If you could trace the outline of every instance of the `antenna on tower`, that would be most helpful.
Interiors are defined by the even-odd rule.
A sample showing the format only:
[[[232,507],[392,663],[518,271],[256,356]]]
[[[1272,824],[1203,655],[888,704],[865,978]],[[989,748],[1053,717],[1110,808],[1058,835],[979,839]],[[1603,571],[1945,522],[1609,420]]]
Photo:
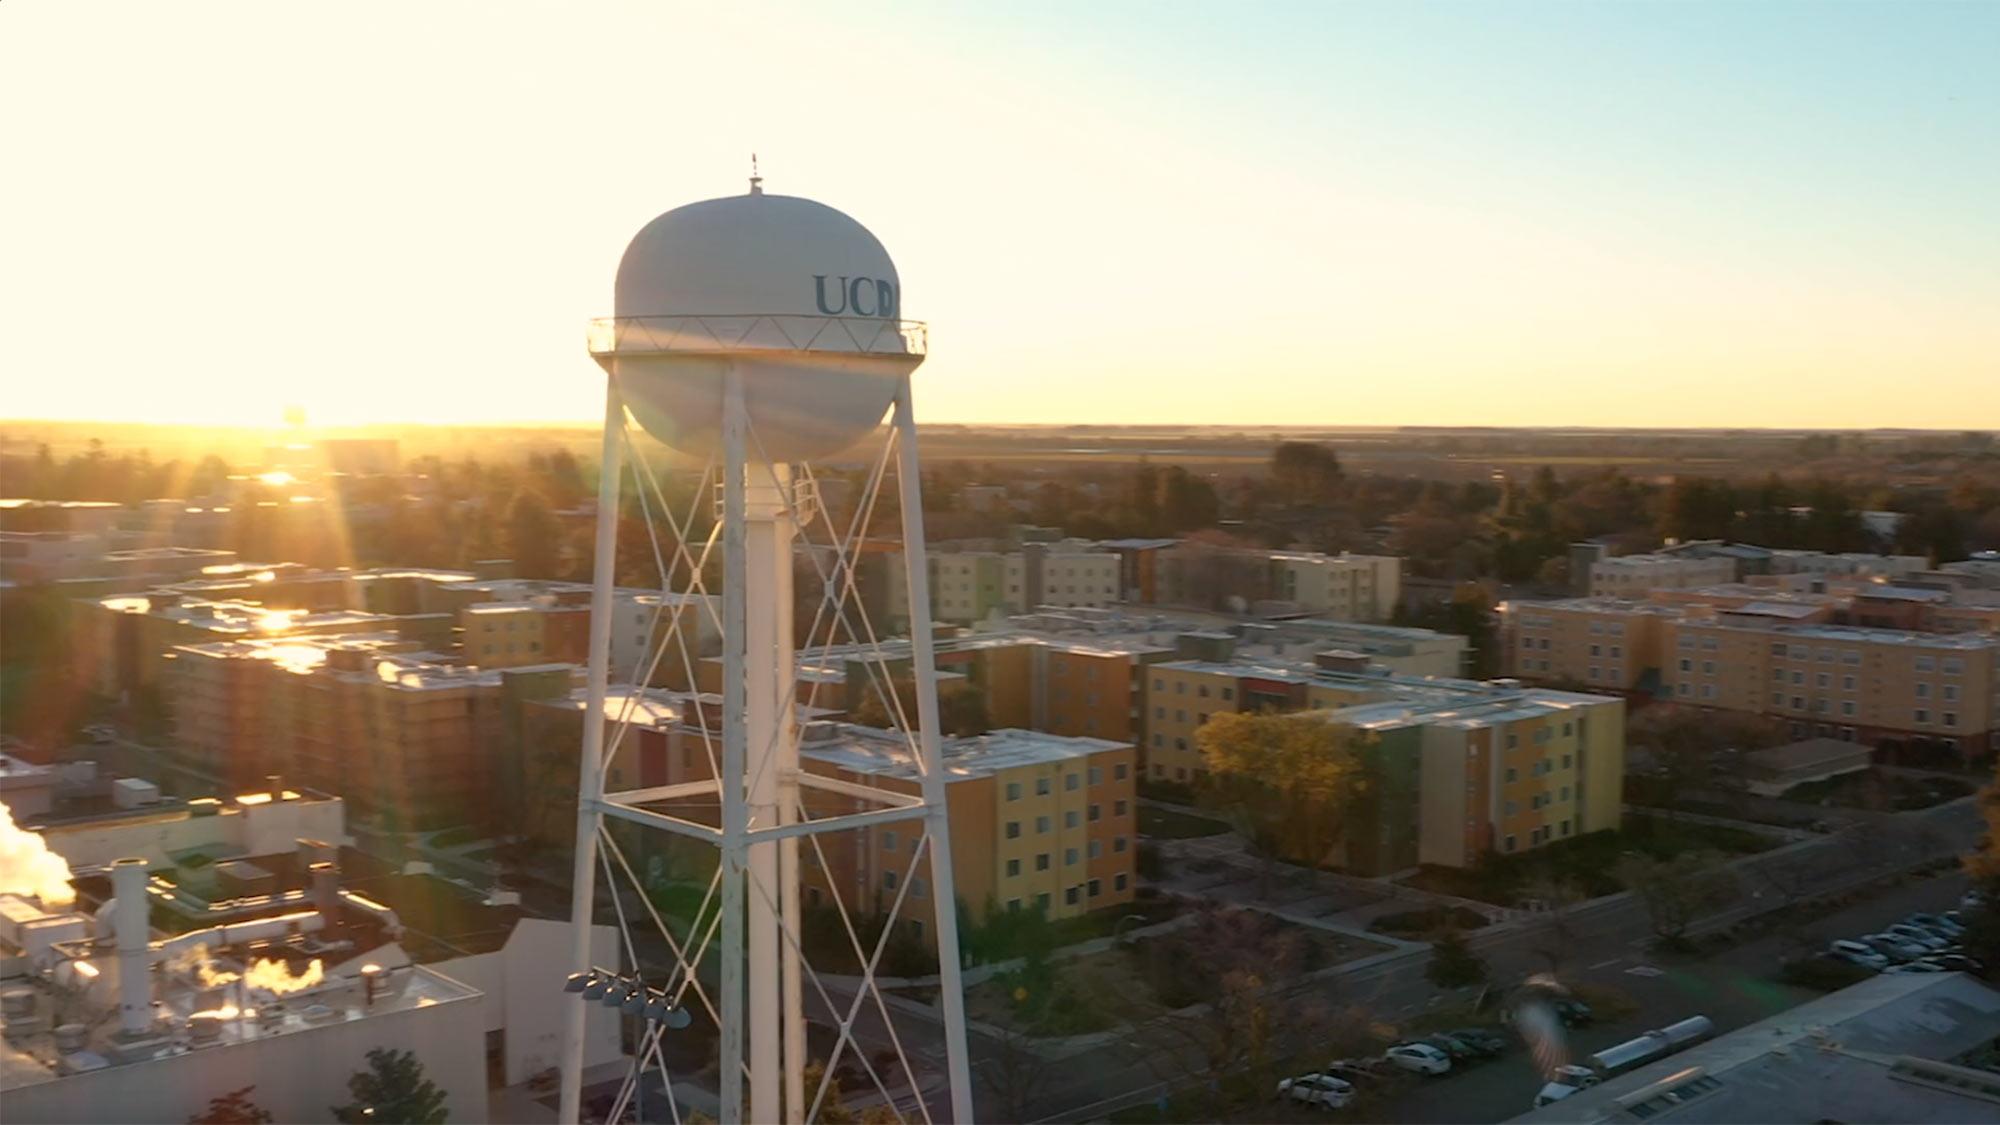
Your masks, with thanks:
[[[749,182],[751,195],[759,195],[763,194],[762,185],[763,179],[759,172],[757,155],[754,151],[751,155],[752,168]]]

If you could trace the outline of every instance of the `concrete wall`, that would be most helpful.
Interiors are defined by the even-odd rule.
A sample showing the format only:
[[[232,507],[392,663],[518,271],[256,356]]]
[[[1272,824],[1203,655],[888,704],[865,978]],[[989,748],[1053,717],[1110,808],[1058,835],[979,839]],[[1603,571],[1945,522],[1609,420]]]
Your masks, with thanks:
[[[282,1122],[330,1121],[330,1107],[348,1102],[347,1078],[365,1067],[367,1050],[380,1047],[414,1051],[428,1078],[445,1092],[451,1122],[476,1122],[489,1120],[483,1038],[476,997],[461,997],[426,1006],[335,1023],[293,1033],[112,1068],[7,1090],[1,1115],[8,1122],[178,1125],[206,1109],[210,1099],[254,1083],[250,1098]]]
[[[141,856],[159,865],[169,862],[169,853],[197,847],[247,855],[263,855],[293,852],[300,837],[336,843],[346,842],[344,804],[337,800],[300,800],[252,806],[226,806],[215,816],[195,817],[176,811],[108,821],[54,825],[42,831],[48,846],[75,867],[103,866],[120,857]]]
[[[558,1064],[561,1032],[568,1005],[582,1002],[561,990],[569,968],[571,931],[568,923],[523,917],[501,950],[436,963],[433,969],[484,993],[474,1002],[481,1006],[481,1032],[504,1031],[505,1084],[522,1084],[538,1072]],[[585,1066],[592,1066],[621,1058],[620,1013],[592,1003],[586,1022]],[[593,963],[608,968],[625,968],[618,954],[616,929],[599,925],[593,935]]]

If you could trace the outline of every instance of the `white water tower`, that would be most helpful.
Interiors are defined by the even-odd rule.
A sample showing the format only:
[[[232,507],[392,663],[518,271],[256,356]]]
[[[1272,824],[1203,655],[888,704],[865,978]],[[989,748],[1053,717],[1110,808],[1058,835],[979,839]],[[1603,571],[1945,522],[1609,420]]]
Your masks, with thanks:
[[[954,891],[938,726],[911,374],[926,355],[924,326],[903,319],[901,279],[882,244],[854,218],[811,200],[766,194],[754,175],[748,194],[688,204],[655,217],[631,240],[616,275],[615,316],[591,324],[589,348],[608,375],[572,911],[578,971],[587,970],[597,864],[625,861],[602,827],[608,817],[707,841],[721,852],[717,882],[720,983],[714,1003],[723,1121],[746,1120],[741,1073],[748,1076],[751,1118],[802,1123],[822,1096],[802,1084],[807,1057],[803,1002],[818,980],[802,962],[799,851],[802,838],[920,820],[930,873],[945,1020],[945,1049],[953,1117],[971,1121]],[[663,787],[606,793],[607,727],[608,657],[627,410],[646,432],[679,453],[709,464],[697,493],[718,485],[724,584],[720,622],[724,669],[720,754],[713,778]],[[893,414],[868,497],[868,511],[895,454],[916,687],[910,755],[921,776],[920,797],[870,792],[799,769],[793,587],[794,543],[827,520],[817,507],[809,462],[853,448],[877,432],[886,412]],[[851,543],[828,527],[837,564],[824,597],[855,641]],[[577,1004],[566,1027],[560,1119],[578,1120],[583,1019]],[[682,550],[686,524],[675,523],[648,465],[637,463],[648,529],[663,515],[675,533],[664,549]],[[719,825],[675,815],[671,801],[712,795],[720,808]],[[863,807],[835,815],[805,814],[804,791],[830,792]],[[692,970],[700,952],[675,946],[680,980],[664,982],[709,1003]],[[850,1011],[836,1049],[862,1053],[849,1039]],[[694,559],[680,573],[700,574]]]

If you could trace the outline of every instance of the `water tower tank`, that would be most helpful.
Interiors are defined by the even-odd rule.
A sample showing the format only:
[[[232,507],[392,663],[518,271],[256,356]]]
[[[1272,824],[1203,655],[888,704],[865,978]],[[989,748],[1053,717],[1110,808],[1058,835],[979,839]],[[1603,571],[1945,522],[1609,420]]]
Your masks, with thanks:
[[[749,194],[697,202],[666,212],[644,226],[628,246],[617,273],[614,317],[592,323],[590,350],[614,377],[636,420],[665,445],[699,458],[721,455],[724,377],[732,368],[740,375],[752,433],[746,456],[753,461],[791,462],[825,456],[854,444],[879,424],[900,380],[924,359],[923,326],[901,320],[902,285],[887,251],[865,227],[840,211],[803,198],[764,194],[754,184]]]

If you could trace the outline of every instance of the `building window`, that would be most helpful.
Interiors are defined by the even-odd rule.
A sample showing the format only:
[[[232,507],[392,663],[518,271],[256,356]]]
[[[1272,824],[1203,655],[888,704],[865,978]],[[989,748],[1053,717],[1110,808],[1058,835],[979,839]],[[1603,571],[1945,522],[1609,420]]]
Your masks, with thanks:
[[[897,850],[897,833],[893,830],[884,830],[882,834],[882,846],[885,851],[893,852]]]
[[[1050,831],[1051,825],[1050,817],[1046,816],[1037,816],[1035,823],[1035,831],[1039,834],[1045,834]]]
[[[1234,688],[1226,686],[1221,689],[1221,698],[1226,701],[1231,701],[1234,697]]]
[[[927,888],[926,881],[920,877],[912,877],[909,884],[909,893],[912,897],[921,898],[927,897]]]
[[[1092,879],[1088,881],[1087,890],[1088,897],[1092,898],[1099,897],[1101,892],[1101,884],[1099,879]]]
[[[1122,853],[1126,851],[1127,847],[1127,837],[1121,835],[1114,838],[1113,843],[1113,849],[1114,853]]]
[[[1007,900],[1006,909],[1010,912],[1018,912],[1022,907],[1022,900],[1019,898],[1011,898]]]
[[[1088,820],[1094,822],[1100,819],[1100,814],[1101,806],[1094,803],[1088,806]]]
[[[1018,877],[1021,872],[1021,864],[1019,859],[1010,859],[1006,861],[1006,877]]]
[[[1048,910],[1051,904],[1051,897],[1047,892],[1036,894],[1036,902],[1037,908],[1045,912]]]
[[[1078,827],[1079,823],[1079,817],[1076,810],[1068,810],[1064,812],[1064,825],[1066,829],[1073,829]]]
[[[1928,723],[1930,720],[1928,710],[1919,708],[1914,711],[1914,721],[1919,724]]]
[[[1927,683],[1920,682],[1915,685],[1915,694],[1916,698],[1923,699],[1929,698],[1930,692],[1930,685]]]
[[[1073,866],[1078,862],[1079,854],[1077,848],[1066,848],[1064,851],[1064,860],[1065,866]]]
[[[1128,876],[1124,873],[1119,873],[1114,876],[1114,891],[1121,892],[1127,889]]]
[[[1518,770],[1512,766],[1505,769],[1505,782],[1510,783],[1514,782],[1518,780]]]
[[[1101,767],[1095,766],[1088,767],[1088,784],[1095,786],[1102,783],[1102,771]]]
[[[1050,794],[1052,790],[1050,779],[1046,777],[1038,777],[1035,783],[1035,791],[1037,796],[1045,796]]]
[[[1955,712],[1942,712],[1943,726],[1956,728],[1956,721],[1957,717]]]
[[[1066,905],[1076,905],[1079,900],[1079,892],[1080,888],[1075,885],[1065,889],[1065,901]]]
[[[897,885],[897,873],[893,871],[884,871],[882,874],[882,882],[885,890],[894,890]]]
[[[1128,808],[1128,802],[1122,798],[1114,802],[1114,816],[1123,816],[1127,814]]]
[[[1005,838],[1010,839],[1016,839],[1020,837],[1021,833],[1020,821],[1008,821],[1005,826]]]
[[[1124,763],[1119,763],[1114,766],[1114,780],[1119,781],[1125,781],[1128,777],[1128,765]]]
[[[1019,783],[1015,782],[1010,782],[1006,784],[1005,795],[1005,799],[1010,802],[1020,799],[1022,791]]]
[[[1503,846],[1505,852],[1511,853],[1516,850],[1517,844],[1515,835],[1510,834],[1505,837]]]
[[[1090,840],[1087,846],[1087,857],[1091,859],[1101,858],[1102,853],[1102,842],[1098,840]]]

